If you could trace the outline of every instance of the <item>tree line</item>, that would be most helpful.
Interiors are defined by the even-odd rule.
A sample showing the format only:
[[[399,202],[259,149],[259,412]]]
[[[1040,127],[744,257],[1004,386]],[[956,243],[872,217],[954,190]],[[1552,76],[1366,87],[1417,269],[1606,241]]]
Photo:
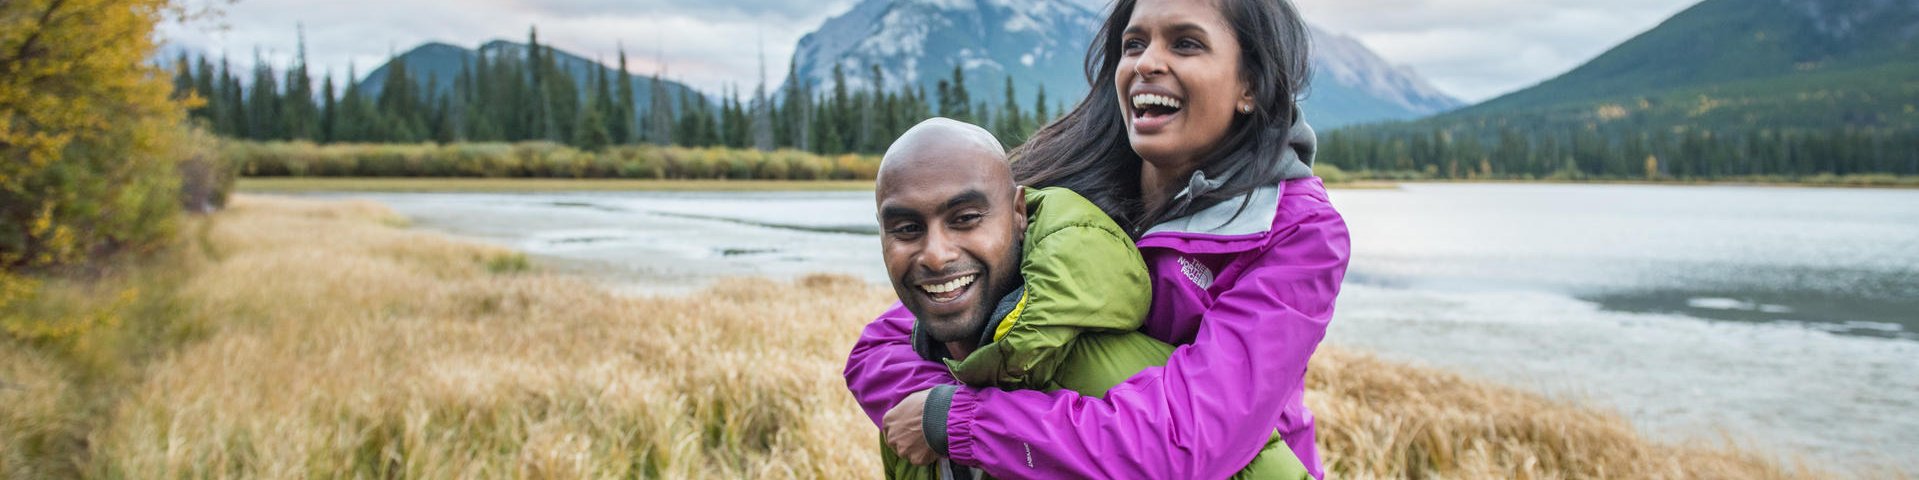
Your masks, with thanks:
[[[849,89],[848,73],[836,65],[828,85],[813,85],[790,68],[780,92],[768,92],[764,81],[745,98],[738,88],[727,89],[716,104],[699,92],[667,88],[668,82],[657,73],[651,77],[647,103],[639,103],[623,49],[614,70],[593,62],[585,79],[577,78],[551,46],[541,44],[533,29],[523,50],[482,51],[461,66],[449,89],[433,73],[422,79],[398,54],[389,60],[382,88],[370,93],[351,68],[340,83],[328,72],[316,82],[307,62],[304,42],[292,64],[282,69],[258,60],[249,74],[235,71],[230,60],[182,55],[174,61],[176,98],[197,99],[188,114],[221,137],[259,141],[300,140],[321,143],[435,143],[549,141],[592,151],[629,144],[802,150],[822,154],[881,153],[893,138],[925,117],[942,116],[975,123],[994,131],[1008,145],[1017,145],[1060,109],[1048,107],[1043,86],[1030,109],[1018,103],[1013,78],[1007,76],[1001,101],[977,100],[958,66],[929,94],[923,85],[888,87],[877,65],[866,72],[868,88]]]
[[[1704,179],[1739,177],[1804,177],[1818,175],[1919,175],[1919,131],[1850,126],[1827,129],[1773,129],[1754,126],[1717,129],[1695,128],[1647,129],[1593,125],[1556,128],[1509,125],[1482,129],[1412,125],[1363,126],[1336,130],[1322,137],[1323,160],[1363,176],[1389,176],[1393,173],[1426,178],[1583,179]]]

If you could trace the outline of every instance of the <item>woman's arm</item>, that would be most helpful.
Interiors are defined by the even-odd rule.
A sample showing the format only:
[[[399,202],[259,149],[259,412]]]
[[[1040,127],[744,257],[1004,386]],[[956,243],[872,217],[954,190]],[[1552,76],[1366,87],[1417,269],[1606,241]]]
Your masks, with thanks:
[[[849,390],[873,422],[879,426],[886,412],[909,395],[926,390],[938,385],[957,383],[944,365],[925,360],[913,350],[911,336],[915,317],[900,304],[896,303],[866,327],[850,353],[843,374]]]
[[[1281,211],[1281,215],[1301,220],[1280,230],[1254,263],[1207,311],[1194,343],[1177,349],[1165,367],[1148,369],[1108,391],[1104,399],[1062,391],[1050,393],[961,388],[953,393],[947,417],[948,455],[958,463],[976,466],[999,478],[1062,477],[1127,478],[1225,478],[1245,466],[1264,446],[1285,406],[1298,402],[1307,362],[1325,332],[1350,252],[1344,223],[1328,204],[1313,202],[1301,211]]]

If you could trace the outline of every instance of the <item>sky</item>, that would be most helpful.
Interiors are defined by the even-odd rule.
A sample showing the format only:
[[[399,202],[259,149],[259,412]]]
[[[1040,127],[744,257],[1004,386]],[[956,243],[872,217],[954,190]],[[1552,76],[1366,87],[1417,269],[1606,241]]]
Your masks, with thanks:
[[[798,40],[829,17],[850,10],[853,0],[240,0],[186,0],[193,10],[213,9],[219,13],[166,24],[161,30],[162,41],[179,48],[227,56],[242,66],[256,57],[285,66],[298,50],[300,31],[304,30],[309,62],[317,72],[332,71],[336,79],[343,78],[350,64],[363,76],[390,56],[432,40],[470,48],[497,38],[525,42],[529,27],[537,25],[542,43],[613,64],[622,46],[636,75],[660,72],[711,93],[735,86],[749,93],[758,81],[762,51],[770,83],[781,80]],[[1294,0],[1307,21],[1330,31],[1353,36],[1392,63],[1410,66],[1440,89],[1469,102],[1478,102],[1547,80],[1648,29],[1698,0]]]

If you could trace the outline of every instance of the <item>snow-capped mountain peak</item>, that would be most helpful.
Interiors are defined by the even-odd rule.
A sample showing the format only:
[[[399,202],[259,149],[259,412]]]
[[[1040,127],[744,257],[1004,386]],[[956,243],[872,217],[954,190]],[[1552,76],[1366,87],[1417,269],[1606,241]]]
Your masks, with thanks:
[[[792,61],[798,75],[816,89],[830,87],[835,65],[841,68],[848,89],[871,89],[872,69],[877,66],[888,90],[907,84],[931,89],[957,66],[963,69],[974,99],[998,99],[1005,77],[1012,77],[1022,104],[1029,104],[1041,84],[1052,101],[1075,102],[1087,92],[1082,64],[1087,46],[1111,3],[1106,0],[863,0],[847,12],[830,19],[800,41]],[[1350,37],[1325,33],[1316,28],[1311,33],[1314,49],[1314,88],[1303,105],[1310,121],[1322,130],[1353,123],[1418,117],[1457,107],[1462,103],[1431,86],[1409,69],[1392,65]]]

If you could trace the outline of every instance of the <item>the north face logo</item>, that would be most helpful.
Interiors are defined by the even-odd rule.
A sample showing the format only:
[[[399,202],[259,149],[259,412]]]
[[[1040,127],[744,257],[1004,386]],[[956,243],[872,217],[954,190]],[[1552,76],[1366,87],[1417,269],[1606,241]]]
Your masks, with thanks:
[[[1182,273],[1197,285],[1200,289],[1210,289],[1214,282],[1214,272],[1209,268],[1190,257],[1183,256],[1179,258]]]

